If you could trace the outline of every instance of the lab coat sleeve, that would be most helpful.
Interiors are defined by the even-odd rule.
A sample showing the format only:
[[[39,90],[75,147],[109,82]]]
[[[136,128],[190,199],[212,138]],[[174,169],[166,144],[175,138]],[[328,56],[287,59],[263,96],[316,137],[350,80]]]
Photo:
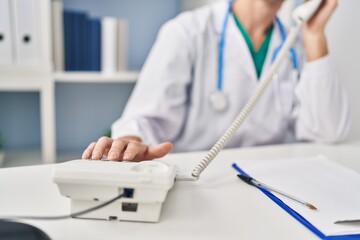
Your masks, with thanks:
[[[112,138],[131,135],[140,137],[145,144],[154,145],[164,141],[170,141],[174,140],[181,130],[183,125],[186,112],[187,94],[187,89],[191,79],[192,53],[191,54],[189,35],[183,25],[175,19],[167,23],[161,28],[156,41],[141,72],[138,81],[123,113],[122,117],[112,125]]]
[[[346,93],[340,83],[329,55],[324,57],[310,62],[305,63],[301,73],[301,78],[296,88],[296,94],[298,101],[298,116],[295,123],[295,135],[298,140],[303,141],[311,141],[332,143],[341,141],[345,139],[349,129],[350,123],[350,109]]]

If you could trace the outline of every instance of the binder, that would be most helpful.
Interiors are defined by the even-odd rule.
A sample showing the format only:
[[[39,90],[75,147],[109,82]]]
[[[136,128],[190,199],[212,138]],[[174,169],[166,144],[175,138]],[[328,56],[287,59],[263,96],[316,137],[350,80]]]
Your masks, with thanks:
[[[100,20],[89,19],[86,12],[69,10],[65,10],[63,15],[64,29],[64,39],[65,61],[65,71],[100,71],[100,40],[101,34],[100,32],[101,28],[100,24]],[[90,66],[94,62],[95,67]]]
[[[86,68],[85,61],[86,55],[85,51],[86,29],[86,20],[87,18],[86,13],[82,12],[75,12],[75,21],[74,25],[75,31],[74,35],[75,39],[74,45],[75,49],[75,70],[78,71],[83,71],[87,70]]]
[[[128,21],[124,19],[119,19],[118,22],[118,71],[126,71],[128,67],[127,60],[128,39]]]
[[[275,203],[304,226],[318,237],[321,239],[326,240],[359,240],[360,238],[360,234],[344,235],[331,236],[327,236],[324,234],[313,225],[307,220],[286,204],[280,199],[270,192],[265,189],[257,187],[257,188]],[[250,177],[246,172],[237,166],[236,169],[241,175],[248,176]]]
[[[63,21],[63,4],[61,0],[55,0],[57,1],[52,1],[52,17],[53,23],[52,21],[53,33],[53,50],[54,66],[54,70],[57,71],[63,71],[64,69],[64,44],[63,40],[64,36],[63,30],[64,32]]]
[[[86,63],[86,67],[88,71],[100,71],[101,69],[101,23],[100,19],[87,19],[86,40],[86,57],[85,61]]]
[[[37,19],[39,15],[39,13],[36,0],[11,0],[13,4],[13,10],[14,28],[15,32],[14,37],[15,41],[15,60],[17,64],[22,65],[35,65],[40,62],[40,45],[39,43],[40,39]]]
[[[0,0],[0,65],[8,65],[12,64],[13,60],[13,49],[12,40],[11,28],[10,1],[12,0]]]
[[[101,43],[101,69],[103,73],[108,74],[113,74],[117,72],[118,64],[117,58],[118,52],[117,48],[118,40],[117,41],[118,33],[118,22],[116,18],[110,17],[105,17],[102,19],[101,32],[101,38],[102,36]]]
[[[75,71],[75,49],[74,45],[75,39],[75,29],[74,25],[75,21],[75,13],[71,11],[65,10],[63,14],[64,34],[64,45],[65,61],[64,65],[65,71]]]

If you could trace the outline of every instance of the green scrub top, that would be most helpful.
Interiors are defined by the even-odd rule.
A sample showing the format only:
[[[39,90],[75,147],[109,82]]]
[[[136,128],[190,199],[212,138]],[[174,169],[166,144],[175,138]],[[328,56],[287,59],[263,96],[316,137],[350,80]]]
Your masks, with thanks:
[[[265,61],[269,46],[273,29],[273,25],[270,27],[263,42],[262,43],[258,51],[255,51],[253,45],[249,36],[246,31],[243,27],[238,19],[235,15],[236,14],[232,14],[236,23],[237,26],[245,40],[250,51],[255,67],[258,79],[260,78],[263,66]]]

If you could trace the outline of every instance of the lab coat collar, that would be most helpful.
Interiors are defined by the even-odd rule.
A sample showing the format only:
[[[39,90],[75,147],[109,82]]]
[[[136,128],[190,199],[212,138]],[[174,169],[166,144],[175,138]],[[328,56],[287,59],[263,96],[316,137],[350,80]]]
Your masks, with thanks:
[[[244,70],[248,75],[243,77],[247,78],[252,79],[257,79],[254,63],[250,68],[249,63],[253,63],[252,59],[251,54],[243,37],[238,29],[234,20],[230,14],[228,21],[225,34],[225,45],[224,54],[225,58],[224,63],[224,68],[226,68],[227,60],[231,60],[232,64],[244,69]],[[211,11],[213,23],[213,27],[216,34],[219,39],[221,34],[224,21],[227,11],[229,3],[229,0],[221,0],[211,5]],[[231,50],[228,46],[232,46]],[[235,62],[234,64],[233,59]]]
[[[229,2],[228,0],[221,0],[211,5],[211,10],[213,17],[213,23],[216,33],[220,35],[222,30],[224,19],[228,8]],[[230,29],[236,27],[233,23],[230,18],[232,16],[229,16],[229,19],[226,31],[226,35],[230,34],[234,31],[230,31]]]
[[[223,25],[225,16],[226,15],[229,3],[229,0],[221,0],[211,5],[211,12],[213,21],[213,25],[216,32],[216,33],[220,35],[222,30]],[[226,30],[226,36],[231,35],[232,35],[238,31],[236,24],[233,20],[231,15],[230,14],[228,24]],[[273,32],[277,32],[278,30],[277,24],[276,24],[274,20],[274,27],[275,27]]]
[[[246,72],[250,75],[252,79],[257,79],[256,69],[253,63],[251,67],[247,67],[249,62],[253,62],[250,51],[248,48],[244,38],[241,34],[237,27],[235,22],[232,16],[230,14],[229,18],[228,23],[226,30],[226,40],[229,41],[238,41],[242,45],[241,49],[247,49],[246,53],[239,53],[243,57],[239,57],[242,66],[246,68]],[[222,29],[223,22],[228,8],[229,0],[222,0],[212,4],[211,8],[213,23],[214,28],[218,36],[220,36]],[[263,67],[260,79],[262,79],[264,75],[268,70],[271,64],[271,59],[275,48],[279,45],[281,41],[280,36],[279,29],[277,25],[274,20],[274,27],[269,46],[267,54]],[[237,51],[236,51],[231,53],[239,54]],[[226,46],[225,49],[226,52]]]

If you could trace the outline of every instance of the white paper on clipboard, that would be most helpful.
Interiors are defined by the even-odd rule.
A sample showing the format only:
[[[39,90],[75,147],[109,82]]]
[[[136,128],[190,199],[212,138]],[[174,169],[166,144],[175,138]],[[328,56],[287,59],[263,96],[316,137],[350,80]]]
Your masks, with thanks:
[[[326,235],[360,234],[360,174],[336,163],[323,156],[313,156],[315,157],[283,159],[263,160],[256,161],[252,160],[245,160],[237,161],[237,164],[247,173],[255,179],[289,194],[297,197],[316,206],[319,210],[315,211],[311,210],[296,202],[290,200],[282,196],[274,194],[290,207],[306,219],[319,230]]]

